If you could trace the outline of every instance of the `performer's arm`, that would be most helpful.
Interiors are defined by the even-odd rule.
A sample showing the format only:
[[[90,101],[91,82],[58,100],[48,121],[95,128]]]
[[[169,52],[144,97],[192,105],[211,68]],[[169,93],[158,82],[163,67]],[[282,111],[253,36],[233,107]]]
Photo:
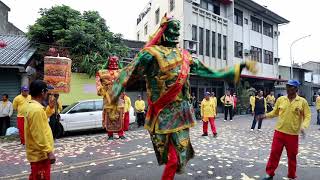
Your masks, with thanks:
[[[215,71],[208,67],[199,60],[197,59],[193,59],[193,61],[191,65],[190,66],[190,72],[191,74],[195,74],[202,77],[209,78],[222,78],[232,80],[237,83],[240,79],[240,74],[243,69],[243,68],[247,68],[250,71],[254,73],[256,73],[256,71],[255,62],[251,61],[248,61],[244,63],[238,64],[233,67],[226,68],[221,70]]]
[[[142,78],[146,71],[153,70],[150,66],[153,59],[153,56],[149,53],[145,51],[143,51],[138,53],[134,60],[123,69],[121,71],[118,78],[115,81],[112,88],[112,92],[110,94],[111,101],[115,102],[118,98],[125,87],[127,86],[128,82],[132,83],[132,82],[141,78]]]

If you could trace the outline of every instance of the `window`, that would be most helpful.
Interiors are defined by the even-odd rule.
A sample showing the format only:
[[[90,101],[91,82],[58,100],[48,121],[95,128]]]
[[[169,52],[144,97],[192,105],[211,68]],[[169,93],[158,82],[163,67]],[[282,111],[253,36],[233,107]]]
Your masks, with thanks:
[[[216,57],[216,33],[214,32],[212,32],[212,57]]]
[[[251,56],[252,60],[259,62],[262,62],[262,52],[261,48],[256,48],[258,47],[251,46]]]
[[[243,58],[243,43],[235,41],[234,44],[234,56],[239,58]]]
[[[214,12],[214,5],[212,3],[208,3],[208,11],[213,12]]]
[[[260,33],[262,32],[262,21],[259,19],[251,16],[252,26],[252,30]]]
[[[147,35],[148,33],[148,24],[146,23],[144,27],[144,34]]]
[[[273,37],[273,26],[265,22],[263,22],[263,34],[270,37]]]
[[[170,1],[169,4],[169,10],[172,11],[174,10],[175,4],[175,0],[168,0]]]
[[[206,30],[206,56],[210,56],[210,30]]]
[[[273,65],[273,52],[265,50],[264,51],[264,63]]]
[[[221,34],[218,33],[218,58],[221,59],[221,54],[222,56],[221,51],[221,50],[222,46],[221,48],[222,42],[221,43],[222,39]]]
[[[86,112],[90,112],[94,111],[94,105],[93,101],[89,101],[91,102],[84,102],[77,105],[74,109],[69,112],[71,113],[79,113]]]
[[[197,41],[197,26],[193,25],[192,26],[192,40]]]
[[[160,9],[158,8],[155,12],[155,24],[157,25],[159,23],[160,19]]]
[[[140,38],[140,32],[137,32],[137,39],[139,42]]]
[[[220,15],[220,5],[218,4],[216,5],[214,5],[214,14]]]
[[[207,10],[208,8],[208,2],[205,0],[201,0],[200,3],[200,7]]]
[[[204,55],[204,29],[200,27],[199,30],[200,31],[199,34],[199,53],[200,55]]]
[[[234,9],[234,18],[235,24],[242,26],[243,26],[243,12],[237,9]]]
[[[100,110],[98,111],[103,110],[103,101],[101,100],[99,101],[95,101],[95,106],[96,110]]]
[[[227,60],[227,36],[223,35],[223,59],[226,60]]]

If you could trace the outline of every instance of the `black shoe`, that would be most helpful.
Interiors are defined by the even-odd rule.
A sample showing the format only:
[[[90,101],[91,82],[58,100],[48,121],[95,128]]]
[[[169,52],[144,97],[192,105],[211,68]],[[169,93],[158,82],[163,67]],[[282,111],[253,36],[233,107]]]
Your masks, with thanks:
[[[114,140],[114,137],[113,136],[109,136],[108,138],[108,142],[110,140]]]
[[[209,136],[207,135],[209,134],[206,133],[202,134],[202,136]]]
[[[126,139],[125,136],[121,136],[118,138],[122,139]]]
[[[261,180],[273,180],[273,176],[271,176],[267,175],[266,177]]]
[[[216,138],[217,137],[217,133],[216,133],[212,135],[214,136],[212,137]]]

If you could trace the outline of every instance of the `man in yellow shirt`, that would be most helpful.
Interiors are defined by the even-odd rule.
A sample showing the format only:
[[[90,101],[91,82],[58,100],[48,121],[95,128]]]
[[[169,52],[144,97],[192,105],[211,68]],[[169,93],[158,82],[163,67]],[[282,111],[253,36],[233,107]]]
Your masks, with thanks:
[[[24,133],[24,117],[22,113],[23,106],[27,103],[25,102],[27,102],[31,100],[31,96],[29,94],[29,89],[27,86],[23,86],[21,89],[21,94],[15,97],[13,101],[13,108],[16,112],[17,110],[17,126],[19,130],[19,135],[21,143],[22,144],[24,145],[25,144]]]
[[[268,112],[272,111],[273,108],[276,100],[274,96],[274,92],[272,90],[270,93],[266,98],[267,103],[268,107],[267,106],[268,109],[267,110]]]
[[[286,85],[287,92],[287,96],[283,96],[278,99],[275,104],[273,111],[265,115],[260,116],[260,119],[268,118],[279,117],[276,126],[273,140],[271,150],[270,157],[266,169],[267,176],[263,180],[271,180],[275,174],[275,170],[277,169],[282,152],[284,147],[286,148],[288,159],[288,179],[296,179],[296,166],[297,162],[298,146],[299,134],[305,135],[305,129],[309,127],[311,119],[311,113],[310,108],[307,101],[303,98],[297,95],[298,89],[300,83],[295,80],[289,80]]]
[[[205,93],[205,98],[202,100],[201,105],[201,115],[203,123],[203,132],[202,136],[208,136],[208,122],[210,122],[212,132],[214,137],[218,136],[217,135],[215,124],[215,119],[216,113],[215,109],[216,105],[214,101],[215,100],[210,99],[210,93],[208,92]]]
[[[230,116],[230,121],[232,121],[233,115],[233,107],[234,101],[233,97],[230,93],[230,90],[227,90],[225,95],[220,98],[221,101],[224,105],[224,109],[225,117],[224,121],[226,121],[228,116],[228,112]]]
[[[138,100],[135,101],[135,108],[137,116],[137,119],[138,127],[144,126],[145,120],[144,114],[145,112],[145,103],[142,99],[141,95],[138,95]]]
[[[43,81],[37,80],[30,83],[30,93],[32,97],[32,100],[28,101],[23,108],[22,112],[24,113],[25,121],[25,134],[26,152],[27,158],[30,163],[31,167],[31,173],[28,179],[39,179],[50,180],[50,170],[51,164],[55,163],[55,155],[53,154],[54,146],[54,142],[52,133],[48,122],[48,118],[45,109],[42,105],[43,100],[47,97],[48,87]]]
[[[129,129],[129,124],[130,120],[129,113],[131,106],[131,101],[129,97],[124,93],[123,92],[124,98],[124,104],[125,102],[124,111],[124,131],[128,131]]]
[[[320,125],[320,92],[316,99],[316,103],[317,115],[317,125]]]

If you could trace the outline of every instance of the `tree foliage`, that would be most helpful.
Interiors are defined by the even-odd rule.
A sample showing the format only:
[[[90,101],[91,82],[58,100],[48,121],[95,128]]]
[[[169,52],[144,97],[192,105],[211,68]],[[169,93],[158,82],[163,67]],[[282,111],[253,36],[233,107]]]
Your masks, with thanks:
[[[58,49],[67,49],[71,58],[73,61],[73,71],[82,71],[92,75],[100,68],[102,67],[109,55],[116,55],[120,57],[126,57],[128,50],[122,43],[122,35],[113,33],[109,29],[105,21],[97,11],[85,11],[82,13],[69,7],[69,6],[61,5],[63,6],[55,6],[49,9],[40,9],[40,13],[41,17],[37,19],[34,25],[29,26],[28,36],[38,47],[38,53],[43,54],[44,55],[50,47],[55,47]]]

